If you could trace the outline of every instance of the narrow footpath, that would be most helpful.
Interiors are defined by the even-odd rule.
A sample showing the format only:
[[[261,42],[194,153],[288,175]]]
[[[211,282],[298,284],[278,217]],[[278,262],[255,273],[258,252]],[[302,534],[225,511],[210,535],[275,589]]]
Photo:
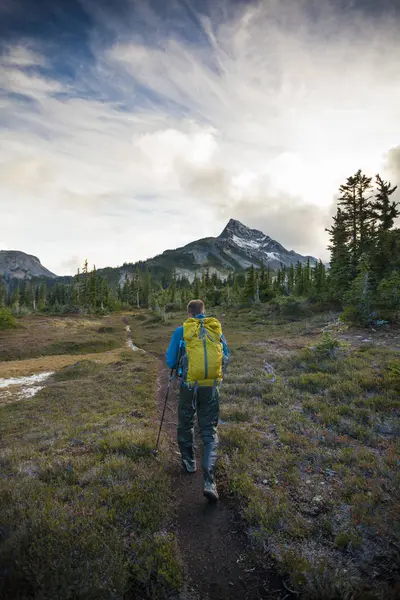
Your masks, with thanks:
[[[282,600],[296,597],[285,590],[280,579],[275,575],[260,571],[251,564],[248,554],[248,542],[239,520],[236,517],[228,499],[223,496],[217,504],[211,504],[203,497],[202,490],[203,479],[201,469],[201,442],[196,429],[197,457],[198,472],[189,475],[181,468],[180,457],[176,440],[177,408],[177,388],[174,384],[171,389],[163,427],[163,447],[165,452],[165,436],[167,436],[169,449],[173,456],[171,474],[176,503],[176,532],[181,555],[184,565],[184,585],[179,600],[260,600],[273,598]],[[157,402],[159,415],[161,415],[164,404],[169,372],[159,357],[159,368]]]

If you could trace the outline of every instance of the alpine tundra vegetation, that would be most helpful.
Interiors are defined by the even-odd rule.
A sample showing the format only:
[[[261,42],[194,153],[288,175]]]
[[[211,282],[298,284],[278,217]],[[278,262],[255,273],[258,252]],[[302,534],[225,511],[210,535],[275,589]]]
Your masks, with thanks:
[[[338,0],[0,0],[0,599],[11,600],[396,600],[400,597],[400,139],[400,0]]]

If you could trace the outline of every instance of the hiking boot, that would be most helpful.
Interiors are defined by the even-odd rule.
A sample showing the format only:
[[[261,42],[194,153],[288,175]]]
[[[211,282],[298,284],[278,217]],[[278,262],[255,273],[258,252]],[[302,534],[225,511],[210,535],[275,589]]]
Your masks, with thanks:
[[[214,482],[205,482],[204,485],[204,496],[209,500],[212,502],[217,502],[219,499],[219,497],[216,485]]]
[[[182,465],[186,472],[191,473],[195,473],[196,471],[196,462],[194,461],[190,461],[189,459],[183,458],[182,461]]]

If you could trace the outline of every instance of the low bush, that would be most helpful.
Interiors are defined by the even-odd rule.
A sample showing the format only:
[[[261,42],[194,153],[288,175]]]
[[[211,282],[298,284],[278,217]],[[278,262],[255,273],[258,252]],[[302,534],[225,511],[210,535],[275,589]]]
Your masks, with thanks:
[[[13,328],[17,326],[17,324],[16,320],[8,309],[4,308],[0,308],[0,330],[4,330]]]

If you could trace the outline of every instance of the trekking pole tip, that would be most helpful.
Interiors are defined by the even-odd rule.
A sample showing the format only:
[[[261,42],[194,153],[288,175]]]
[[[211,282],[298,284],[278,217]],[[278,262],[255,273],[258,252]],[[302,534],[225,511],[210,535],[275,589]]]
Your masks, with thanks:
[[[158,453],[158,450],[157,449],[153,449],[155,450],[151,450],[153,451],[151,452],[154,457],[157,457]]]

